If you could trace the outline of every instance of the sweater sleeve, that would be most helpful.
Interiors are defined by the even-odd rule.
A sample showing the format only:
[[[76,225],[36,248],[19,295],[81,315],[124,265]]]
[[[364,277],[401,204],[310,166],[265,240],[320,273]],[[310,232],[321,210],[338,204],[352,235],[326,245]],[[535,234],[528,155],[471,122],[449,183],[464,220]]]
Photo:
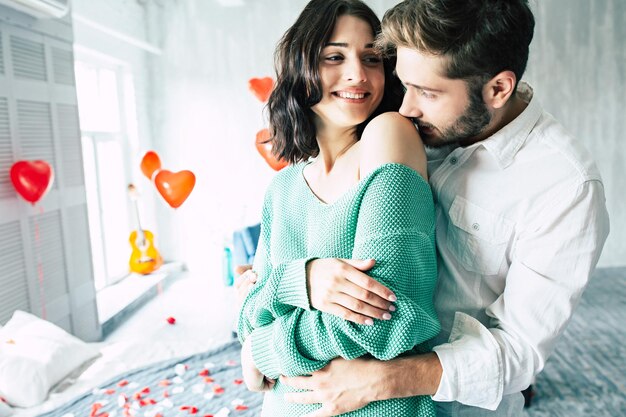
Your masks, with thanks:
[[[331,360],[339,356],[352,359],[368,354],[383,360],[391,359],[436,335],[440,329],[433,303],[433,295],[436,278],[436,257],[434,237],[434,206],[429,186],[415,171],[403,165],[387,164],[379,168],[362,181],[368,181],[361,197],[352,257],[361,259],[376,258],[376,264],[369,274],[391,289],[397,296],[396,309],[391,320],[378,320],[371,326],[352,323],[332,315],[313,310],[293,309],[252,331],[252,349],[255,363],[261,372],[271,378],[281,375],[303,375],[322,368]]]
[[[272,264],[270,248],[272,221],[272,194],[276,185],[273,183],[266,194],[262,212],[261,230],[253,268],[258,277],[257,284],[253,286],[243,303],[239,316],[238,327],[238,336],[242,344],[254,329],[272,322],[276,316],[280,316],[296,308],[308,310],[310,308],[306,285],[306,264],[311,258],[298,259]]]

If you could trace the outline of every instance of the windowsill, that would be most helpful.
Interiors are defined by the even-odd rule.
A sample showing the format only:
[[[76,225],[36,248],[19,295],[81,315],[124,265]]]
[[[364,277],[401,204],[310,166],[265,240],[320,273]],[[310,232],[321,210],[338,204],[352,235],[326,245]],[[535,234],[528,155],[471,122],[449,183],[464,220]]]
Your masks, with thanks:
[[[147,275],[131,274],[117,283],[98,291],[96,296],[99,320],[102,327],[102,334],[104,339],[129,316],[164,289],[187,269],[182,262],[170,262],[161,266],[156,272]]]

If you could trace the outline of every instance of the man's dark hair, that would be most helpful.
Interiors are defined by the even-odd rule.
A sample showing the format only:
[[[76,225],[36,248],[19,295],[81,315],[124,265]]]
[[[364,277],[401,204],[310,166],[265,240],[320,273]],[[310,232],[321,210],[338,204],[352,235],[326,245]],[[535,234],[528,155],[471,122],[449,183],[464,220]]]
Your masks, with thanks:
[[[268,108],[273,154],[293,164],[318,155],[319,149],[317,144],[314,114],[310,108],[321,101],[323,93],[319,72],[320,54],[332,35],[337,20],[340,16],[349,15],[361,19],[370,25],[374,38],[380,33],[381,28],[379,18],[367,5],[358,0],[312,0],[306,6],[294,24],[288,29],[279,42],[275,52],[276,84],[268,102]],[[402,86],[393,74],[395,59],[386,57],[383,61],[385,76],[385,91],[381,103],[373,114],[364,122],[357,126],[355,134],[359,139],[367,123],[376,115],[389,111],[397,111],[402,101]]]
[[[482,85],[497,74],[506,70],[513,71],[518,83],[526,68],[535,21],[527,0],[406,0],[387,11],[383,19],[382,32],[377,44],[387,52],[403,47],[446,58],[447,64],[445,76],[452,79],[465,79],[471,84],[478,82]]]

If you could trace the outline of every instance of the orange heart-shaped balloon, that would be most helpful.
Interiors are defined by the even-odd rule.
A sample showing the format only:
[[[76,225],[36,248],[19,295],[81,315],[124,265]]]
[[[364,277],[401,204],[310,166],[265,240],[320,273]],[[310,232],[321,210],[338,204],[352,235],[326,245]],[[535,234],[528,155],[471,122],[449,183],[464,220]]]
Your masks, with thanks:
[[[13,164],[10,170],[10,178],[15,189],[25,200],[34,204],[42,198],[47,192],[51,188],[54,177],[53,168],[45,161],[41,160],[29,161],[23,160]]]
[[[155,172],[161,169],[161,162],[159,157],[157,153],[153,151],[148,151],[143,157],[140,165],[142,173],[151,181]]]
[[[260,154],[272,169],[279,171],[289,164],[283,159],[278,159],[273,155],[272,150],[272,144],[269,140],[271,136],[269,129],[265,128],[257,132],[256,136],[256,140],[255,144],[257,149]]]
[[[154,182],[158,191],[169,205],[174,208],[178,208],[187,199],[194,187],[195,183],[195,176],[191,171],[185,170],[176,173],[166,170],[161,170],[155,175]]]
[[[271,94],[273,88],[274,82],[271,77],[265,77],[263,78],[251,78],[249,81],[249,88],[258,99],[263,103],[267,102]]]

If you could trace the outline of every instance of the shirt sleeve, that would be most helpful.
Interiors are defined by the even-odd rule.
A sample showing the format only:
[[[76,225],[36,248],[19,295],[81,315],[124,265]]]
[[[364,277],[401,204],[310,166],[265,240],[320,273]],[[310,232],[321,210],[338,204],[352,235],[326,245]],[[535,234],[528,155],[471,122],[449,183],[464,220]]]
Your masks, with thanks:
[[[434,239],[434,207],[429,186],[416,172],[402,165],[393,164],[379,169],[369,177],[370,182],[362,197],[356,227],[352,257],[361,259],[376,258],[376,266],[369,271],[371,276],[391,289],[397,296],[396,309],[391,320],[376,320],[373,326],[356,324],[316,310],[308,311],[298,308],[276,317],[271,323],[257,328],[252,332],[252,349],[255,363],[261,372],[272,379],[282,375],[304,375],[320,369],[337,356],[352,359],[367,354],[382,360],[390,359],[435,336],[440,330],[433,303],[433,295],[436,278],[436,257]]]
[[[531,384],[534,376],[542,370],[558,339],[567,325],[596,265],[609,231],[609,222],[602,182],[592,179],[574,188],[566,188],[556,195],[551,205],[544,210],[544,214],[516,240],[503,294],[485,310],[490,319],[488,328],[470,316],[460,313],[456,314],[449,342],[433,348],[442,363],[443,375],[438,391],[432,398],[437,401],[457,401],[467,405],[495,410],[504,395],[520,392]]]

